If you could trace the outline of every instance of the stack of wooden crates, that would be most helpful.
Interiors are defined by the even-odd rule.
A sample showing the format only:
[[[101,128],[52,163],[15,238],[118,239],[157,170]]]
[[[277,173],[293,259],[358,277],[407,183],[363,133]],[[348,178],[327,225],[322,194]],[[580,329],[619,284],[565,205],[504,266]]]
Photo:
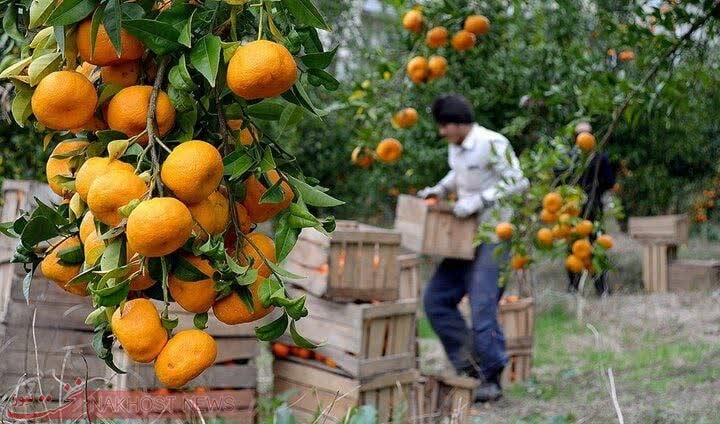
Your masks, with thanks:
[[[478,225],[475,217],[463,219],[455,217],[450,206],[444,202],[432,204],[413,196],[401,195],[398,202],[395,225],[395,229],[401,233],[403,247],[425,255],[472,260],[475,254],[474,240]],[[498,320],[505,334],[509,361],[502,378],[504,384],[522,381],[530,377],[534,330],[534,302],[532,298],[521,298],[514,302],[500,301]],[[470,326],[470,309],[466,299],[458,306]]]
[[[284,265],[291,272],[308,277],[287,290],[294,296],[305,294],[309,315],[298,322],[299,331],[308,338],[326,343],[315,352],[333,360],[336,366],[330,367],[318,361],[305,360],[292,356],[274,361],[274,389],[277,394],[293,390],[295,395],[288,401],[298,418],[310,418],[320,411],[327,422],[341,422],[350,407],[361,405],[372,405],[377,409],[379,422],[388,422],[401,416],[408,423],[421,414],[417,409],[421,388],[421,379],[417,366],[416,330],[417,296],[419,290],[418,263],[416,255],[402,255],[400,249],[400,234],[351,221],[340,221],[330,238],[313,229],[303,230],[294,249]]]

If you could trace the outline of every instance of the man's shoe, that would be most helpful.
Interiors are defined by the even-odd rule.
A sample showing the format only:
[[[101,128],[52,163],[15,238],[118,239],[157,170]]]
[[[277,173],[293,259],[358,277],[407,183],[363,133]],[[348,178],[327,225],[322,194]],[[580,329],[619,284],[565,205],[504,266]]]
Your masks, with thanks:
[[[485,402],[496,401],[502,397],[502,390],[498,383],[492,382],[484,382],[479,385],[475,390],[475,402]]]

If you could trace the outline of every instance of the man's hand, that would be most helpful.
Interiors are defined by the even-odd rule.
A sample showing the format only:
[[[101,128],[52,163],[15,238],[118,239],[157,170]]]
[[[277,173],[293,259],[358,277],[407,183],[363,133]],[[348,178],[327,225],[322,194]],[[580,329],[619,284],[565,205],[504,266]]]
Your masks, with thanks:
[[[440,186],[435,186],[433,187],[427,187],[417,192],[417,196],[424,199],[432,197],[436,197],[441,198],[444,196],[444,189]]]
[[[484,205],[482,199],[478,196],[473,196],[469,198],[460,199],[455,205],[453,209],[453,212],[456,217],[463,218],[469,217],[471,215],[482,209]]]

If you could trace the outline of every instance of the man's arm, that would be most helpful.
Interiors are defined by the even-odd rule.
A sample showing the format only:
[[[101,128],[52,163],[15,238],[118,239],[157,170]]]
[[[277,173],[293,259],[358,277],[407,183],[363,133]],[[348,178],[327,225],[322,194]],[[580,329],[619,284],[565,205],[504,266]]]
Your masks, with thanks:
[[[455,171],[451,169],[448,173],[439,183],[432,187],[427,187],[423,189],[418,192],[418,196],[425,198],[429,197],[434,196],[441,198],[445,198],[448,194],[456,191],[456,175]]]
[[[495,185],[483,191],[480,195],[484,203],[492,203],[505,196],[522,192],[526,190],[529,186],[529,182],[525,177],[520,167],[519,161],[513,151],[507,138],[492,142],[495,154],[493,167],[499,180]]]

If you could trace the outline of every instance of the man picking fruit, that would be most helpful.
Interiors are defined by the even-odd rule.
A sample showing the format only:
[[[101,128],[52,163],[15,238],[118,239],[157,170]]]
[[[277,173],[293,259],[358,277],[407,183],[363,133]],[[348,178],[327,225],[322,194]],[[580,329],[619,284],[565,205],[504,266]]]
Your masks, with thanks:
[[[497,304],[501,294],[498,282],[500,271],[499,260],[506,261],[507,257],[496,260],[493,254],[496,243],[485,243],[478,246],[473,260],[447,258],[442,261],[427,286],[424,296],[425,312],[434,330],[438,335],[450,360],[457,372],[480,379],[482,384],[476,389],[475,401],[497,400],[501,395],[500,376],[508,360],[505,350],[505,339],[497,318]],[[476,214],[478,222],[499,222],[494,214],[499,212],[500,221],[508,221],[512,210],[496,210],[495,203],[503,196],[524,191],[529,185],[520,168],[519,164],[507,138],[475,123],[473,108],[465,97],[453,94],[437,98],[432,105],[432,113],[439,129],[439,133],[449,144],[449,172],[437,185],[420,190],[417,195],[424,198],[436,197],[442,199],[452,192],[458,196],[453,211],[456,216],[463,218]],[[469,297],[472,314],[472,329],[468,330],[457,306],[465,295]]]

